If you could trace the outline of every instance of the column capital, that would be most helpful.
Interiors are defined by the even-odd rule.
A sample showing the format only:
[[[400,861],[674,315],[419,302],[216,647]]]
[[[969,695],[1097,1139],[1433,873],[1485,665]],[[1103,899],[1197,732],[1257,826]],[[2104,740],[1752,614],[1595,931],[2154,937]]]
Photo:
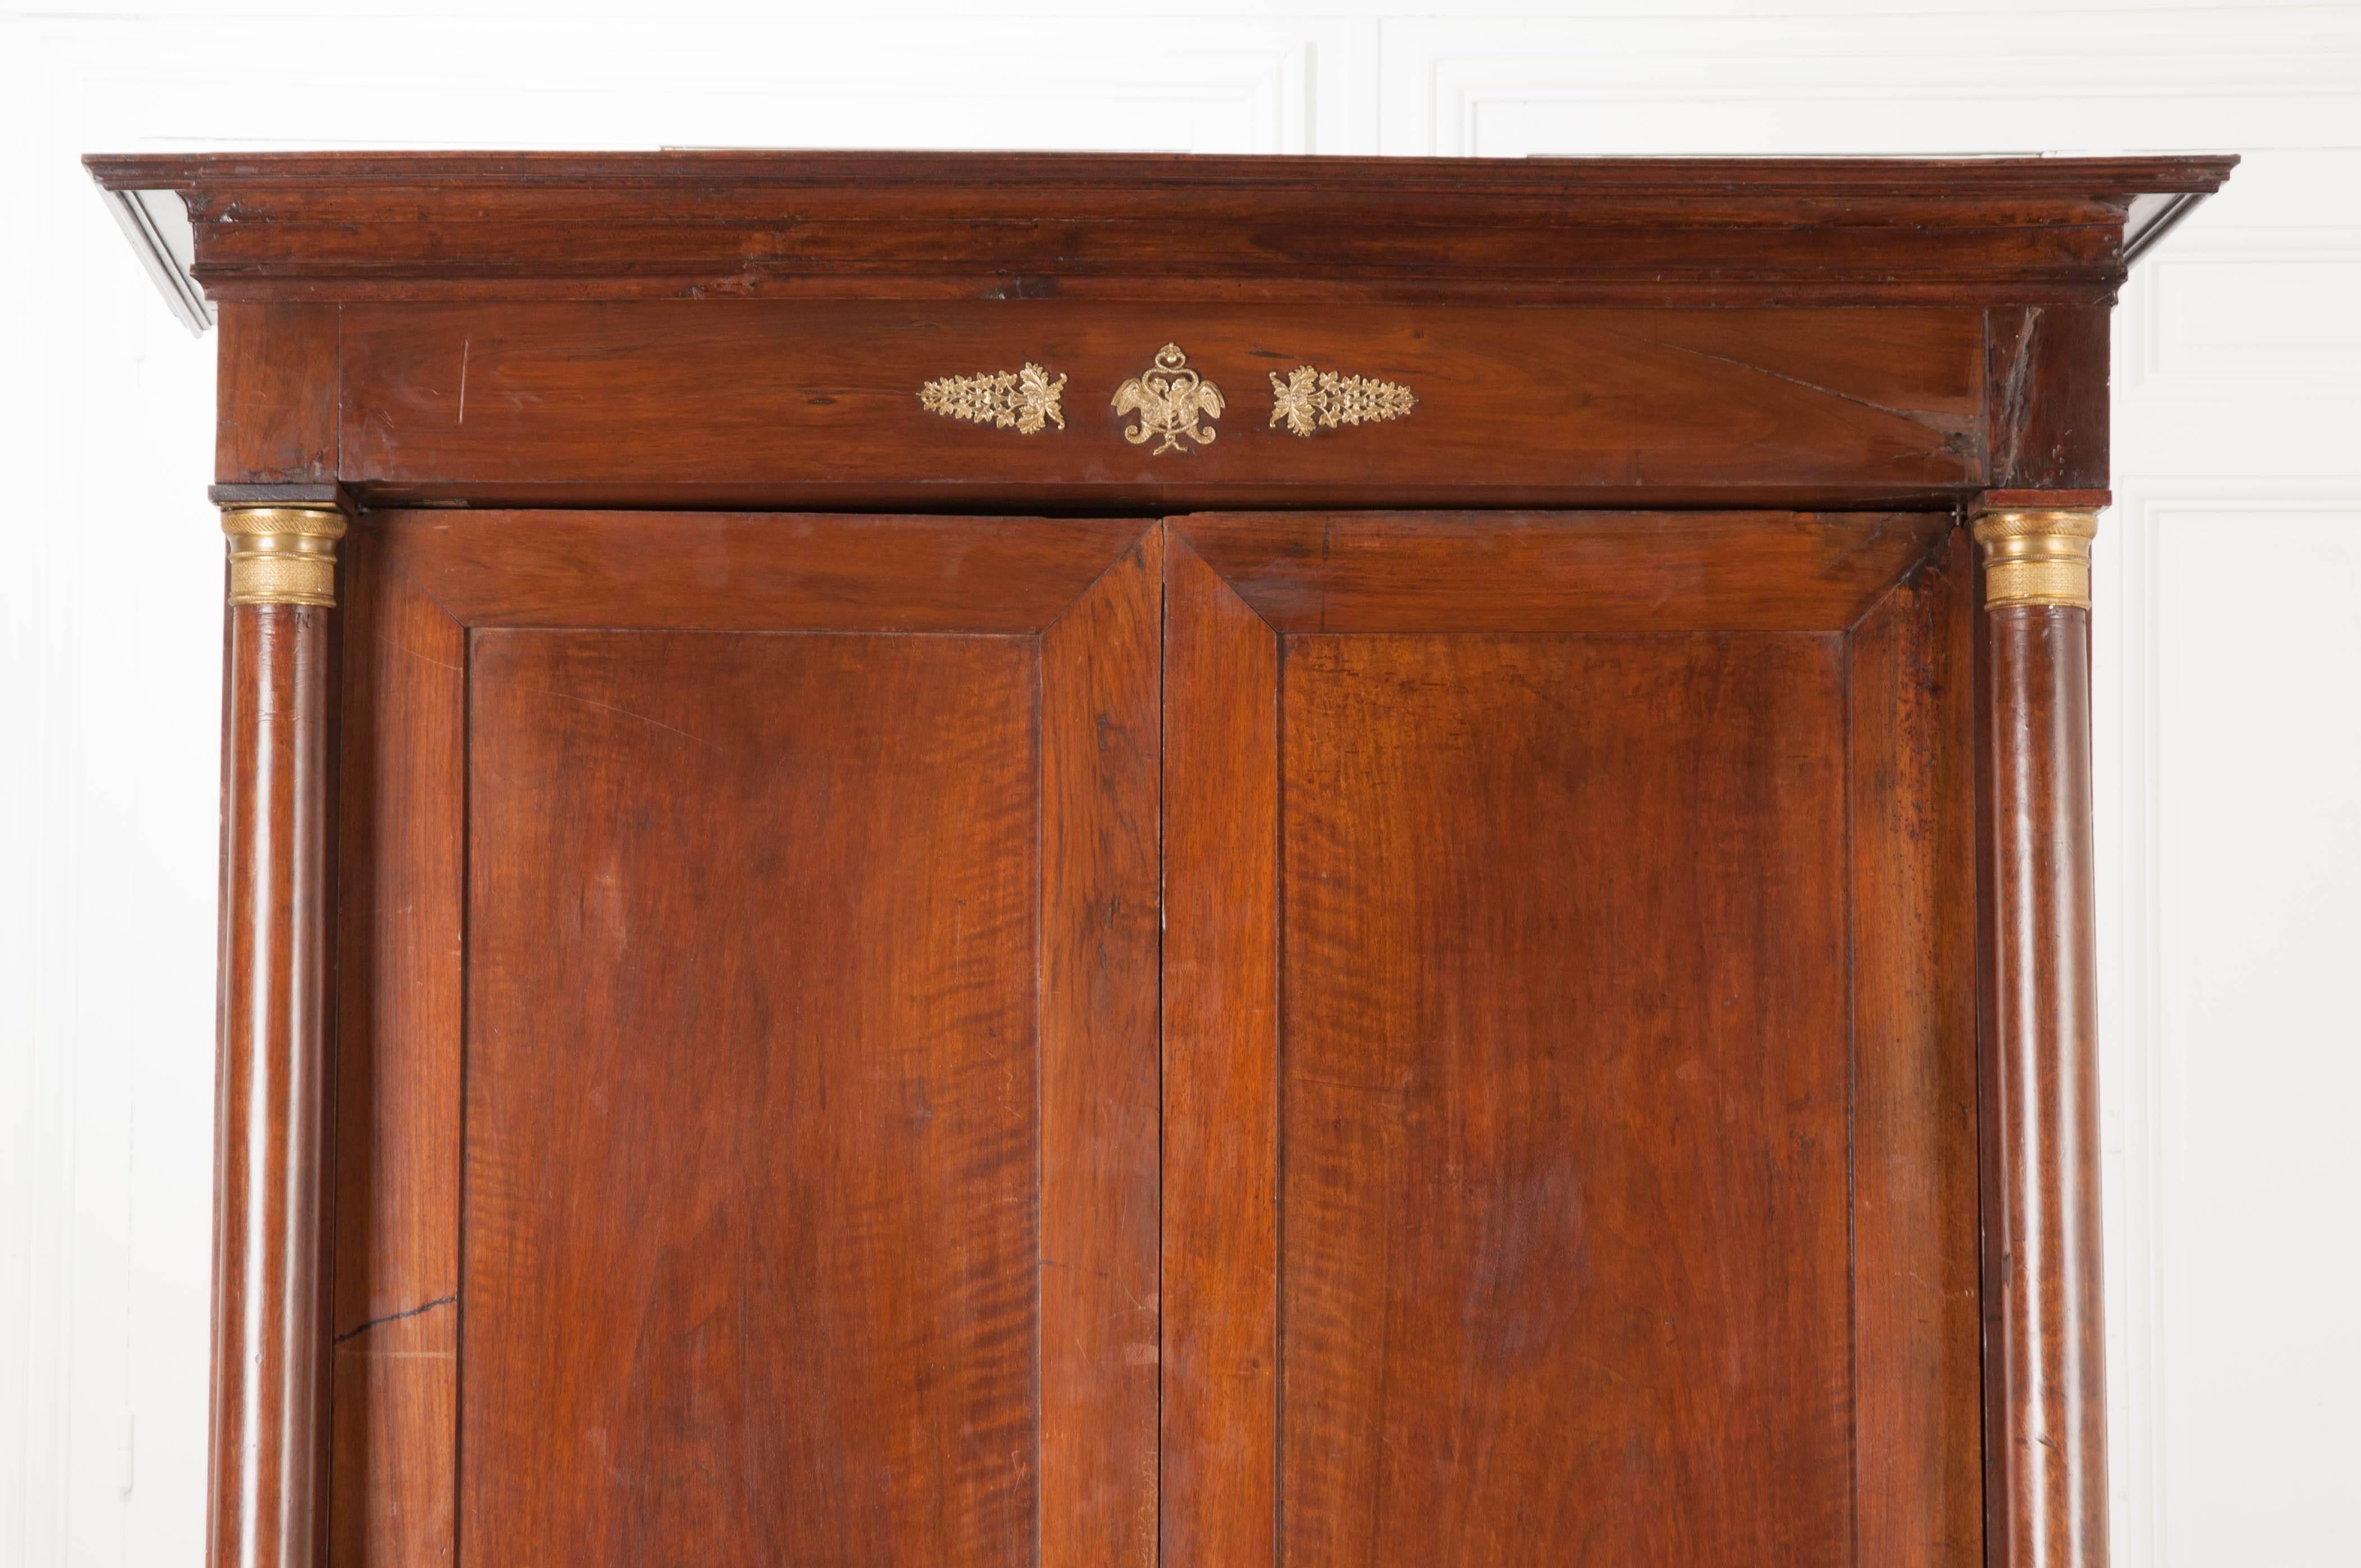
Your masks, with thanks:
[[[2090,609],[2092,601],[2092,547],[2098,528],[2096,506],[2013,506],[1984,510],[1972,521],[1972,535],[1984,553],[1985,608],[1994,609],[2020,606]]]
[[[230,504],[223,507],[220,524],[226,540],[229,564],[228,603],[233,606],[296,605],[332,608],[335,605],[335,545],[348,528],[343,511],[334,506]]]

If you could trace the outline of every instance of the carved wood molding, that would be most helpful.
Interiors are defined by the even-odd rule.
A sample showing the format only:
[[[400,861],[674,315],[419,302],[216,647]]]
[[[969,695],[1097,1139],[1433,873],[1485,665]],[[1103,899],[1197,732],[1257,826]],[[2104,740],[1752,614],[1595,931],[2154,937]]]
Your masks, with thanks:
[[[726,296],[1205,299],[1213,280],[1234,299],[1671,304],[2106,303],[2125,275],[2125,227],[2142,199],[2210,193],[2235,161],[2218,158],[1882,159],[1205,158],[916,153],[674,152],[603,154],[180,154],[86,159],[102,187],[187,204],[191,255],[142,239],[151,258],[217,300],[464,298],[495,285],[504,299]],[[617,222],[612,192],[626,189],[634,209],[694,200],[698,221],[676,225]]]

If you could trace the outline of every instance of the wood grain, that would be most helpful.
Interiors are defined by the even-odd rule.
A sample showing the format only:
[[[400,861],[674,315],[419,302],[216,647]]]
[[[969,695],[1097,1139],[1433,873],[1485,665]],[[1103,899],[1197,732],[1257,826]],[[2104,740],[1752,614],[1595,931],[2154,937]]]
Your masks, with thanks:
[[[1832,636],[1710,634],[1664,638],[1312,636],[1290,640],[1285,665],[1284,1533],[1290,1562],[1826,1563],[1851,1559],[1842,642]]]
[[[1610,487],[1828,486],[1925,492],[1982,480],[1983,317],[1971,311],[1585,311],[1089,304],[1058,300],[934,305],[708,301],[590,305],[354,306],[345,312],[343,410],[346,481],[393,492],[407,487],[564,485],[591,493],[695,477],[703,485],[791,488],[814,482],[906,496],[905,507],[950,506],[982,484],[1020,485],[1045,496],[1124,486],[1157,493],[1168,487],[1355,488],[1369,496],[1447,479],[1565,493]],[[1169,340],[1231,400],[1214,444],[1181,456],[1125,443],[1111,395]],[[1030,437],[928,413],[916,396],[926,380],[1033,363],[1066,377],[1065,425]],[[1273,426],[1270,375],[1304,363],[1403,383],[1420,400],[1405,419],[1302,438]]]
[[[338,832],[338,907],[331,1560],[346,1568],[443,1568],[454,1550],[459,1292],[459,1120],[463,1041],[466,632],[386,559],[377,531],[366,521],[347,538]]]
[[[327,1060],[331,683],[333,671],[327,611],[306,607],[261,605],[229,610],[225,674],[219,1047],[216,1104],[211,1472],[207,1534],[212,1568],[312,1568],[324,1519],[322,1475],[325,1301],[323,1293],[325,1081]]]
[[[329,1563],[444,1565],[455,1561],[457,1408],[456,1302],[446,1300],[418,1317],[379,1323],[368,1331],[367,1346],[333,1345],[332,1485]]]
[[[1856,1442],[1860,1562],[1900,1568],[1974,1568],[1983,1563],[1975,1016],[1975,907],[1971,547],[1956,530],[1859,625],[1850,640],[1849,745],[1855,1169],[1853,1186]]]
[[[379,519],[387,565],[433,581],[473,631],[469,691],[469,1045],[460,1489],[464,1552],[577,1562],[780,1552],[840,1562],[1143,1562],[1155,1551],[1158,1294],[1156,1047],[1159,534],[1135,522],[902,519],[724,519],[688,556],[736,630],[523,630],[553,602],[614,627],[698,620],[674,535],[642,519],[454,519],[429,514]],[[650,812],[657,795],[696,810]]]
[[[2110,482],[2109,379],[2111,364],[2110,310],[2100,306],[2029,305],[1987,311],[1986,428],[1988,489],[2056,491],[2104,489]]]
[[[1982,1179],[1987,1420],[1985,1439],[1987,1531],[2000,1562],[2102,1568],[2108,1559],[2104,1350],[2091,788],[2089,611],[2058,607],[2014,607],[1987,615],[1988,713],[1984,727],[1989,939]]]
[[[1977,1554],[1976,1445],[1991,1562],[2103,1568],[2104,1482],[2091,996],[2087,626],[2078,612],[1970,615],[1953,514],[2007,497],[2094,505],[2107,481],[2107,322],[2136,199],[2213,191],[2235,159],[1305,159],[722,152],[636,154],[181,154],[86,160],[104,186],[182,193],[223,326],[218,499],[358,503],[342,737],[335,617],[241,609],[227,623],[214,1563],[946,1563],[1710,1562],[1960,1568]],[[1172,340],[1228,396],[1218,441],[1181,458],[1126,443],[1109,394]],[[1408,418],[1301,439],[1271,425],[1270,375],[1303,364],[1401,382],[1419,399]],[[927,413],[923,381],[1031,362],[1068,378],[1063,426],[1029,438]],[[1969,1242],[1982,1221],[1984,1420],[1970,1416]],[[1963,985],[1973,968],[1980,1104],[1966,1122]]]
[[[1581,513],[1291,512],[1195,516],[1174,523],[1257,613],[1285,632],[1598,631],[1845,630],[1949,531],[1948,517],[1913,514],[1585,512]]]
[[[1156,1568],[1160,1356],[1159,1019],[1159,815],[1162,530],[1148,529],[1041,638],[1040,1372],[1041,1568]]]
[[[1278,649],[1274,633],[1175,532],[1166,538],[1163,1030],[1163,1364],[1161,1560],[1168,1563],[1274,1564],[1278,1560],[1279,1205]]]
[[[85,159],[103,186],[181,192],[194,223],[197,277],[225,298],[708,297],[781,292],[939,298],[1144,297],[1443,298],[1670,303],[2106,302],[2120,281],[2123,219],[2138,194],[2213,191],[2235,160],[2203,158],[1889,159],[1191,158],[1159,155],[765,152],[179,154]]]
[[[1019,638],[478,632],[471,659],[469,1030],[461,1558],[518,1563],[756,1562],[1030,1563],[1037,1544],[1037,699],[1033,644]]]
[[[1143,524],[1127,521],[1005,518],[988,521],[924,517],[432,510],[378,514],[390,561],[470,628],[588,627],[691,630],[1016,633],[1039,631],[1054,621],[1138,534]]]
[[[215,478],[225,485],[333,482],[340,466],[340,311],[333,305],[229,302],[218,305],[220,343],[217,357]]]

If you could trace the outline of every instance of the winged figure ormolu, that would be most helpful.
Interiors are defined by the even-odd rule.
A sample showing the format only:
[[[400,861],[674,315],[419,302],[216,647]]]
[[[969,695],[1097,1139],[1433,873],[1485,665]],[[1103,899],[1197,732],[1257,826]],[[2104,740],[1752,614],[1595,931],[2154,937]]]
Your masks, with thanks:
[[[1224,400],[1217,387],[1187,367],[1185,355],[1176,344],[1168,344],[1155,356],[1152,368],[1126,381],[1117,389],[1111,402],[1118,415],[1136,413],[1138,421],[1123,431],[1126,440],[1137,445],[1161,437],[1151,456],[1168,451],[1190,452],[1180,443],[1183,436],[1209,445],[1218,433],[1205,422],[1219,418],[1224,411]]]

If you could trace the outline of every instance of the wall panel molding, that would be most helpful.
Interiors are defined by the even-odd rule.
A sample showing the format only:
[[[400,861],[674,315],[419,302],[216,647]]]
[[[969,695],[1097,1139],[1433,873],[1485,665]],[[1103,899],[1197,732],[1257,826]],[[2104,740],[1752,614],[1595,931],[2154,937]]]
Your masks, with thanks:
[[[2349,689],[2361,641],[2347,627],[2345,587],[2312,587],[2299,609],[2266,588],[2311,561],[2314,581],[2348,585],[2361,572],[2361,472],[2325,484],[2193,477],[2133,481],[2102,521],[2101,583],[2093,619],[2110,1366],[2115,1561],[2140,1568],[2201,1567],[2228,1552],[2256,1515],[2257,1478],[2235,1484],[2222,1471],[2224,1436],[2306,1464],[2361,1465],[2349,1418],[2312,1424],[2224,1338],[2224,1322],[2283,1299],[2308,1320],[2303,1301],[2350,1301],[2361,1272],[2344,1252],[2286,1245],[2274,1255],[2226,1268],[2239,1227],[2204,1212],[2211,1192],[2277,1232],[2302,1214],[2309,1191],[2276,1182],[2270,1135],[2220,1113],[2226,1098],[2200,1087],[2207,1064],[2250,1063],[2257,1084],[2314,1067],[2333,1077],[2348,1056],[2319,1058],[2309,1041],[2203,1025],[2225,921],[2235,929],[2253,909],[2322,912],[2315,883],[2325,873],[2298,855],[2257,853],[2231,872],[2216,853],[2257,836],[2254,813],[2287,819],[2266,804],[2290,769],[2334,779],[2339,765],[2320,756],[2356,751],[2351,726],[2308,722]],[[2252,993],[2257,1016],[2315,1017],[2334,1036],[2334,963],[2264,965]],[[2263,1526],[2288,1554],[2262,1560],[2327,1561],[2342,1515],[2290,1501]],[[2341,825],[2334,788],[2314,793],[2297,822],[2317,822],[2323,864],[2350,868],[2361,838]],[[2288,1104],[2288,1133],[2333,1166],[2310,1191],[2361,1186],[2361,1162],[2323,1128],[2308,1138]],[[2224,735],[2225,717],[2240,708],[2286,719],[2240,744]],[[2360,757],[2343,762],[2341,823],[2361,817]],[[2353,1369],[2334,1368],[2320,1405],[2339,1409],[2361,1385]],[[2335,1368],[2337,1337],[2317,1329],[2304,1342]],[[2349,893],[2325,928],[2355,926]]]
[[[2048,13],[2029,29],[2005,5],[1948,11],[1717,16],[1389,20],[1385,27],[1382,148],[1387,152],[1516,156],[1539,153],[2083,151],[2216,146],[2331,145],[2350,139],[2349,103],[2361,65],[2361,13],[2320,6],[2254,5],[2230,10],[2152,5]]]

